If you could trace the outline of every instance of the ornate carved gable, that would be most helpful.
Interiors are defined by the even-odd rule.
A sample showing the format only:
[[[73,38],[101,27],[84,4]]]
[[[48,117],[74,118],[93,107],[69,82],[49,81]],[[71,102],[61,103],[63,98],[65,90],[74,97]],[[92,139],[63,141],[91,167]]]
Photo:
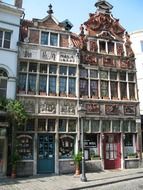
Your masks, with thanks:
[[[103,31],[107,33],[108,30],[108,34],[113,35],[115,39],[119,40],[123,40],[123,37],[125,30],[119,23],[119,20],[114,18],[109,14],[104,14],[100,12],[98,12],[94,14],[90,14],[90,17],[84,24],[87,31],[90,36],[95,36],[99,34]]]

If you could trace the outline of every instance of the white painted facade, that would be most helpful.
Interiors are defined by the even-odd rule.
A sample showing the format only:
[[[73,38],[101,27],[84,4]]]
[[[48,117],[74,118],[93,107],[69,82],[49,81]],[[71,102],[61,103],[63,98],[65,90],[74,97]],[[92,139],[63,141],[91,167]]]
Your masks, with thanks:
[[[7,90],[6,97],[9,98],[14,99],[16,95],[16,86],[17,68],[17,62],[18,48],[17,43],[19,40],[19,34],[20,20],[23,13],[23,9],[20,9],[14,6],[0,1],[0,30],[5,31],[9,31],[11,32],[10,47],[11,48],[6,48],[0,47],[0,69],[4,69],[6,72],[8,76],[7,86]]]
[[[136,61],[137,77],[138,89],[139,93],[140,109],[140,114],[143,115],[143,51],[141,45],[141,41],[143,44],[143,30],[139,30],[139,31],[132,32],[130,35],[130,36],[132,43],[132,47],[135,54]]]

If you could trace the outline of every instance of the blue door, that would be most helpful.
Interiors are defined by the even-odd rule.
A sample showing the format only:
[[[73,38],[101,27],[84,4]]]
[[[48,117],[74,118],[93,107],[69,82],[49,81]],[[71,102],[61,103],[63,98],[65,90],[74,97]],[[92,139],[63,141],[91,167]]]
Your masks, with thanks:
[[[37,166],[37,173],[41,174],[54,173],[55,156],[54,153],[55,152],[54,147],[54,135],[52,134],[39,134],[38,139],[38,158],[37,163],[38,161]]]

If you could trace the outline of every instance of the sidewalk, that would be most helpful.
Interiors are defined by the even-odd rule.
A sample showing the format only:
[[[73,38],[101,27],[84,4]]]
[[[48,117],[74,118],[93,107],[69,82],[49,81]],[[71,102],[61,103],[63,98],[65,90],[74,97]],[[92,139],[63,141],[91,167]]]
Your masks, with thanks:
[[[138,169],[118,170],[110,170],[97,173],[88,173],[86,174],[87,180],[87,182],[82,182],[80,181],[80,177],[76,177],[73,175],[58,175],[60,176],[55,175],[51,175],[47,176],[48,175],[42,175],[26,178],[18,178],[14,179],[8,178],[0,178],[0,190],[75,190],[86,189],[86,190],[91,188],[103,186],[108,184],[121,182],[123,181],[135,179],[143,177],[143,168],[138,168]]]

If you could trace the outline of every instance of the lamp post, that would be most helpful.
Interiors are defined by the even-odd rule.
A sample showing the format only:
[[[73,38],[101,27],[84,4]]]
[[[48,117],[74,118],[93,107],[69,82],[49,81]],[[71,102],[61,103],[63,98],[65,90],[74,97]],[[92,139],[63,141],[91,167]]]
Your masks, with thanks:
[[[84,108],[81,104],[78,109],[79,116],[81,119],[81,128],[80,126],[81,132],[81,137],[82,151],[82,171],[81,178],[80,178],[82,182],[86,182],[87,180],[85,173],[85,160],[84,145],[84,131],[83,127],[84,129],[83,124],[83,117],[85,117],[86,110],[85,107]]]

